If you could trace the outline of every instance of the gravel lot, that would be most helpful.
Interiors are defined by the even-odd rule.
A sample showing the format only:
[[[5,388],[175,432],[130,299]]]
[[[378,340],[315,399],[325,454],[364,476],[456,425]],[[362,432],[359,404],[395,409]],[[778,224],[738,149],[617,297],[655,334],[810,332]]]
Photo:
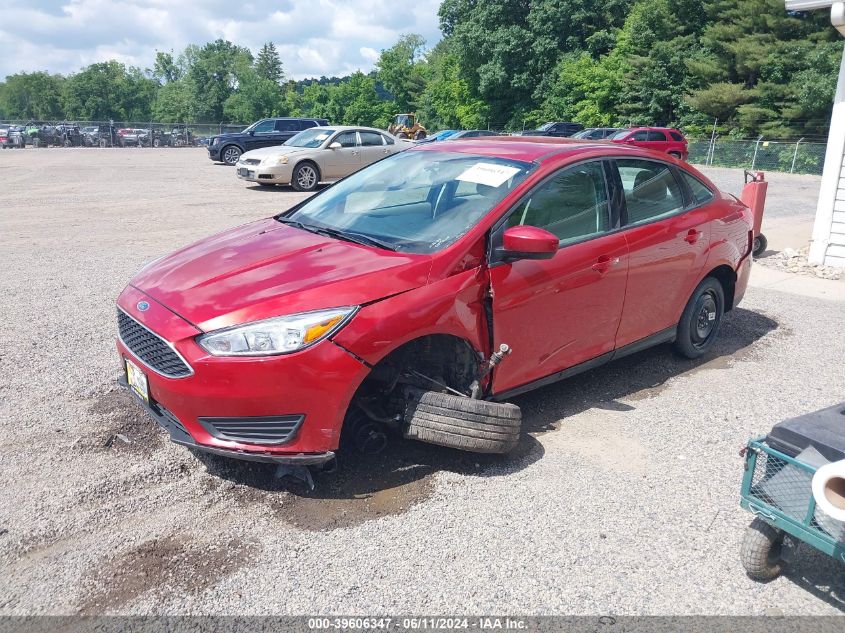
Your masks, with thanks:
[[[737,505],[743,463],[737,453],[749,436],[762,434],[776,421],[840,401],[845,393],[843,304],[751,288],[742,306],[728,316],[716,351],[699,362],[680,361],[664,346],[519,398],[528,432],[514,456],[480,457],[406,442],[372,463],[348,461],[338,475],[320,477],[316,491],[273,478],[273,468],[197,456],[173,444],[114,384],[120,370],[114,348],[114,298],[142,263],[204,235],[282,210],[304,197],[289,190],[244,187],[227,167],[210,164],[202,150],[29,150],[0,152],[0,244],[4,273],[0,279],[0,479],[0,614],[131,613],[300,614],[304,613],[727,614],[824,614],[841,612],[845,598],[843,567],[805,547],[788,575],[766,585],[747,580],[738,561],[739,544],[750,516]],[[812,210],[812,177],[793,176],[772,189]],[[739,173],[719,170],[719,178],[742,182]]]

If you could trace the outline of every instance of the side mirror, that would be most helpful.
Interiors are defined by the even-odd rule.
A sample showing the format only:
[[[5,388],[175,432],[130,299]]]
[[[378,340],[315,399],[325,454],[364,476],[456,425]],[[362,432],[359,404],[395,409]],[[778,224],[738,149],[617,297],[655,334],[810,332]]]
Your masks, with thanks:
[[[503,235],[503,245],[500,252],[504,259],[509,260],[532,259],[539,260],[552,258],[557,253],[559,246],[559,238],[550,232],[540,228],[531,226],[515,226],[506,229]]]
[[[341,149],[342,147],[341,143],[334,141],[328,147],[328,148],[333,150],[337,149]]]
[[[249,130],[248,133],[250,136],[254,136],[255,133],[254,130]]]

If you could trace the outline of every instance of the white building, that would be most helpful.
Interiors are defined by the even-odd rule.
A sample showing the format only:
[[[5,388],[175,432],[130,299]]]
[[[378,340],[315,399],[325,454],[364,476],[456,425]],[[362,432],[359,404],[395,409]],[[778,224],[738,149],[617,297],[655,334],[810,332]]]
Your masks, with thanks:
[[[834,102],[819,199],[809,254],[809,263],[845,267],[845,52],[842,60]],[[786,0],[786,8],[795,11],[822,9],[829,9],[833,26],[845,37],[845,0]]]

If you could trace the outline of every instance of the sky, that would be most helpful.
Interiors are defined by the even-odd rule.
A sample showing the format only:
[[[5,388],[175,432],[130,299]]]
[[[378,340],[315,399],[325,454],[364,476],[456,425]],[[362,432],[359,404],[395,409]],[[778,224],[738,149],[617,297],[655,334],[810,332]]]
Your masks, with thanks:
[[[68,74],[92,63],[113,59],[142,68],[151,68],[157,50],[179,53],[188,44],[202,44],[220,37],[249,48],[255,54],[263,43],[272,41],[279,51],[287,78],[300,79],[323,76],[344,76],[359,69],[365,72],[371,70],[381,50],[390,47],[402,33],[419,33],[431,47],[440,39],[438,15],[439,0],[267,0],[258,2],[237,0],[2,0],[3,9],[0,15],[0,78],[19,72],[43,71]]]

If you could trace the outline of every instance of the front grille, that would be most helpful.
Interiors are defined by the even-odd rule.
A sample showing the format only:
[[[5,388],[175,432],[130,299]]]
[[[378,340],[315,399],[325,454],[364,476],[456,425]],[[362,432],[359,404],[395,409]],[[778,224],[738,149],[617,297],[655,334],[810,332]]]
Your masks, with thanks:
[[[260,164],[260,159],[243,159],[242,162],[247,165],[252,165],[252,166]]]
[[[199,418],[199,422],[210,434],[218,439],[253,444],[281,444],[289,441],[294,437],[305,417],[301,415],[288,415],[286,416],[270,416],[239,418]]]
[[[118,309],[118,328],[120,338],[129,350],[151,369],[167,377],[180,378],[191,375],[192,370],[167,343],[131,317]]]

